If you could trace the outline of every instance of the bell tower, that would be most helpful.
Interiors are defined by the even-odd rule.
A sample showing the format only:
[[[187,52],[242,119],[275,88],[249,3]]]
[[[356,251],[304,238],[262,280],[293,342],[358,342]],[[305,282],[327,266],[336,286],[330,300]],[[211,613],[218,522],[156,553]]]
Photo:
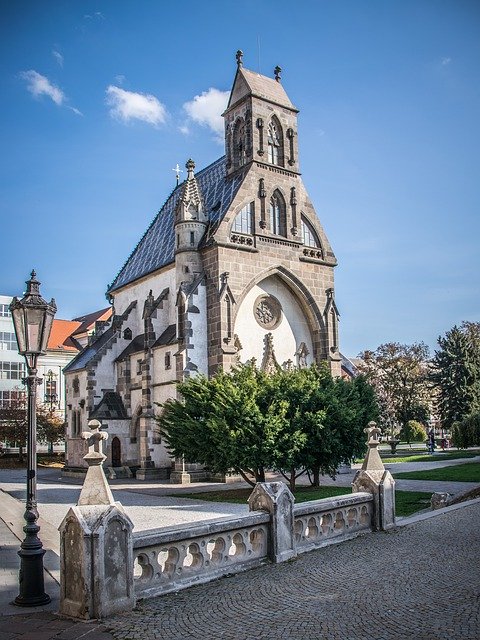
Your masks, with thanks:
[[[297,135],[297,117],[298,111],[290,101],[281,83],[281,67],[275,67],[273,79],[243,68],[243,52],[239,50],[236,55],[237,69],[228,105],[223,115],[225,122],[225,143],[227,163],[227,175],[231,175],[246,165],[254,162],[273,167],[278,167],[295,174],[299,174]]]

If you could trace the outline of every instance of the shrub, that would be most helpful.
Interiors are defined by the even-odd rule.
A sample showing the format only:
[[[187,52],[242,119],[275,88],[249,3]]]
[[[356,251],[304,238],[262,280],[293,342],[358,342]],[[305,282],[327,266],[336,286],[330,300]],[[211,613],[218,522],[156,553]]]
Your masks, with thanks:
[[[401,430],[400,434],[400,438],[408,443],[413,442],[421,442],[425,441],[427,436],[426,431],[423,425],[419,421],[411,420],[406,423],[405,427]]]
[[[480,412],[476,412],[471,414],[460,421],[454,423],[452,429],[452,442],[455,447],[462,448],[466,448],[474,446],[480,446]]]

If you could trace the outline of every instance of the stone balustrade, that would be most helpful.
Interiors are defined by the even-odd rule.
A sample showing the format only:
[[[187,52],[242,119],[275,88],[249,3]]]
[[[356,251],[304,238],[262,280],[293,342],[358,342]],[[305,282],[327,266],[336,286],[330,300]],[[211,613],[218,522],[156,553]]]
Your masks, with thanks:
[[[192,585],[213,580],[223,575],[239,572],[259,565],[267,560],[270,515],[259,511],[242,517],[227,519],[215,522],[206,522],[185,526],[143,532],[133,535],[134,583],[136,597],[149,597],[178,590]]]
[[[330,544],[353,538],[362,533],[372,530],[373,502],[373,497],[371,493],[360,492],[332,498],[328,498],[299,504],[294,506],[294,528],[297,553],[301,553]]]
[[[120,504],[114,500],[101,465],[105,458],[101,450],[106,434],[100,431],[99,421],[90,421],[92,431],[83,434],[89,445],[89,452],[84,458],[89,466],[77,507],[71,507],[60,526],[61,542],[61,586],[60,609],[62,614],[83,619],[100,618],[133,608],[136,599],[159,595],[256,567],[268,560],[275,563],[285,562],[304,552],[333,543],[340,542],[370,531],[387,530],[395,525],[395,482],[385,469],[378,453],[378,429],[374,422],[368,425],[368,451],[362,469],[358,471],[352,484],[353,493],[295,505],[293,495],[283,482],[257,483],[248,500],[250,512],[244,516],[171,528],[157,529],[134,534],[132,523]]]

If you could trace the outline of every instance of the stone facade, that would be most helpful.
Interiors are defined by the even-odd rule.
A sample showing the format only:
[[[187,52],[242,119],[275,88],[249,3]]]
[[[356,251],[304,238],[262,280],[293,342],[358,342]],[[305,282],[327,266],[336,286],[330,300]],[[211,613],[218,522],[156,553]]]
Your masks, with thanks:
[[[70,409],[67,470],[81,469],[83,452],[80,435],[89,418],[98,418],[110,434],[106,454],[109,467],[137,467],[137,478],[168,477],[173,464],[155,429],[156,406],[176,394],[175,382],[196,374],[210,375],[254,358],[262,368],[302,366],[327,361],[334,376],[342,373],[338,339],[338,314],[334,297],[334,271],[337,261],[300,176],[297,134],[297,114],[280,81],[279,68],[271,79],[243,68],[243,54],[237,53],[237,71],[225,114],[225,156],[196,174],[193,160],[187,162],[187,178],[173,192],[107,291],[113,306],[112,320],[67,368],[67,404]],[[177,461],[175,471],[178,478],[202,473],[195,465],[184,465]],[[81,414],[81,424],[71,422],[74,411]]]

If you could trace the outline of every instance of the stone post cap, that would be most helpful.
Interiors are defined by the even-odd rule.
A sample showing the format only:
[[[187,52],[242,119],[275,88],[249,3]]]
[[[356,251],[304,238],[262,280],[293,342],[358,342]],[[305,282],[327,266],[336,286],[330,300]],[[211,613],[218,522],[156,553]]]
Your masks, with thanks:
[[[289,488],[285,483],[280,481],[281,482],[257,483],[248,499],[248,502],[250,510],[263,510],[270,511],[272,505],[277,505],[280,501],[284,502],[286,501],[294,505],[295,499]]]
[[[88,445],[88,453],[83,457],[89,466],[96,465],[101,465],[106,458],[102,450],[102,441],[108,439],[108,433],[100,430],[101,426],[101,422],[95,419],[88,421],[88,425],[92,431],[82,433],[81,437],[87,441]]]
[[[367,442],[368,448],[362,467],[362,470],[378,471],[382,471],[385,469],[379,453],[378,448],[380,443],[379,436],[381,429],[379,429],[374,421],[370,421],[365,430],[368,436]]]
[[[364,431],[367,433],[368,437],[367,443],[369,447],[378,447],[380,443],[379,436],[381,433],[381,429],[377,425],[375,421],[370,421],[367,426],[367,427]]]

